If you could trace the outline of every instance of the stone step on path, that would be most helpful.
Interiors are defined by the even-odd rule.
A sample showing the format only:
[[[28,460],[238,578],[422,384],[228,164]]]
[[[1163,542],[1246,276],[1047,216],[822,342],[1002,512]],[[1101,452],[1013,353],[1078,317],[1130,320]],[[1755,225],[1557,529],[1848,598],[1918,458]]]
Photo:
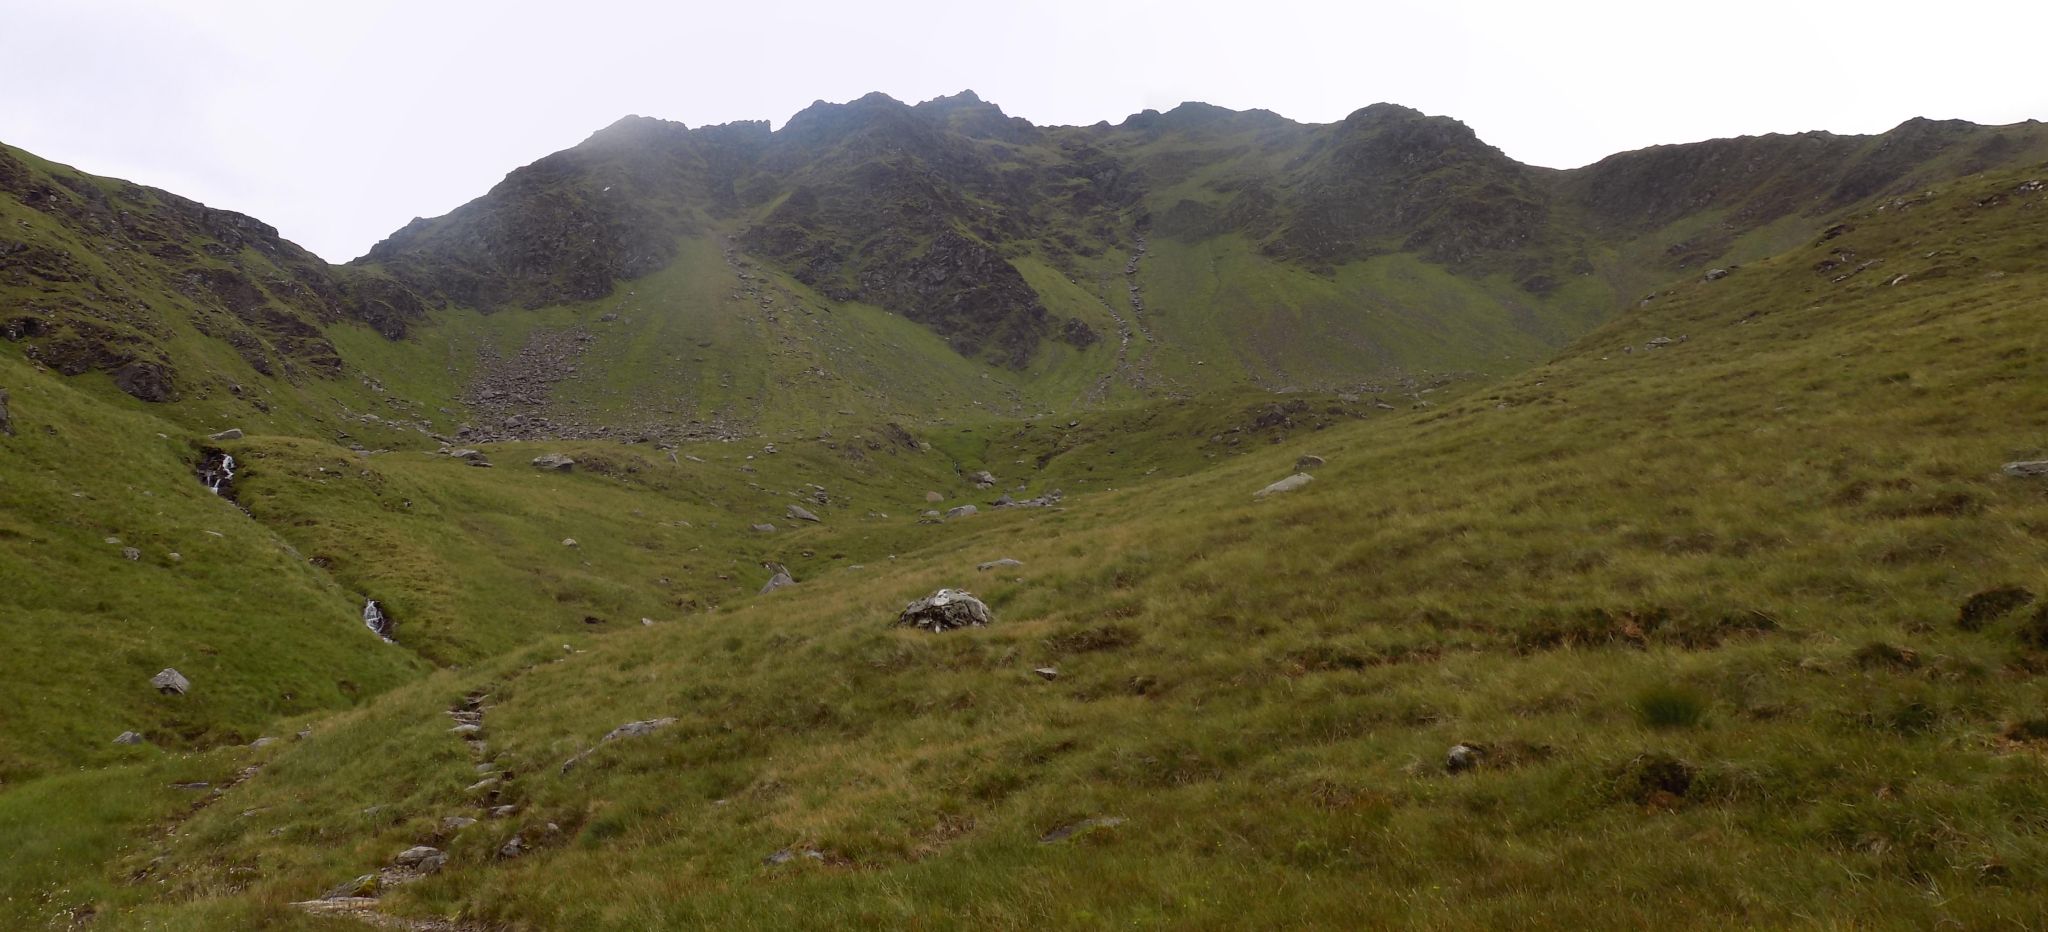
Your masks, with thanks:
[[[390,915],[377,910],[383,892],[440,871],[448,859],[441,849],[420,844],[399,854],[393,863],[339,885],[318,898],[290,904],[305,913],[354,920],[373,927],[418,932],[481,932],[482,926],[437,919],[420,919]],[[468,788],[476,796],[474,804],[491,816],[500,817],[516,812],[516,807],[502,804],[502,798],[514,774],[499,769],[490,759],[484,728],[489,689],[477,689],[467,694],[445,712],[454,723],[449,731],[463,741],[477,762],[474,769],[479,781]],[[477,819],[452,815],[441,822],[444,834],[452,834],[477,823]]]

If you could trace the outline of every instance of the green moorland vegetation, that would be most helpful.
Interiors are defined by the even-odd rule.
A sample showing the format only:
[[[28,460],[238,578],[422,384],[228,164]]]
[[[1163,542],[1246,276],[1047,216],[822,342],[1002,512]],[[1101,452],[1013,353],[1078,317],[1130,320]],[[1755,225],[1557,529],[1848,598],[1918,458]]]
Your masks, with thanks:
[[[413,450],[366,456],[320,440],[260,434],[224,444],[247,464],[233,507],[190,481],[191,434],[0,357],[15,419],[0,530],[9,572],[5,765],[0,801],[0,925],[118,929],[363,928],[363,918],[455,929],[1106,927],[2029,927],[2048,914],[2048,609],[2018,596],[1964,604],[2002,587],[2048,592],[2048,484],[2000,474],[2003,462],[2048,457],[2048,198],[2034,173],[1997,172],[1871,206],[1777,255],[1671,288],[1519,376],[1427,395],[1205,397],[1032,421],[962,421],[907,437],[878,425],[774,445],[492,444],[489,471]],[[902,605],[941,586],[970,588],[994,610],[992,626],[933,634],[891,625]],[[384,889],[357,880],[419,843],[447,851],[442,871]],[[1021,487],[1062,502],[926,523],[919,514]],[[377,893],[373,914],[316,916],[292,905],[338,888]],[[65,609],[91,597],[134,619],[132,631],[72,630]],[[365,596],[392,606],[399,644],[379,644],[350,614]],[[1326,459],[1303,489],[1255,498],[1305,453]],[[136,688],[160,664],[192,675],[192,694],[166,698]],[[570,474],[527,469],[531,455],[560,450],[581,461]],[[767,560],[789,565],[798,585],[760,595]],[[460,737],[449,709],[480,709],[480,731]],[[649,734],[600,741],[621,723],[662,719]],[[149,631],[152,611],[183,619],[175,638]],[[105,744],[136,721],[147,746]],[[284,697],[283,680],[336,683]]]

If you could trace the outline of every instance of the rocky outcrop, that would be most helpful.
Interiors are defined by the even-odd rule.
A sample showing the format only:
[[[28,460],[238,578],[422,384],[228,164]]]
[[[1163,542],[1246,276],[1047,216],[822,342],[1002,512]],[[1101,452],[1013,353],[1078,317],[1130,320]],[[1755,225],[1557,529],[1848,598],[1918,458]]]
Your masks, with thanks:
[[[145,186],[90,176],[0,146],[0,195],[42,215],[46,223],[12,225],[0,238],[0,285],[23,296],[8,305],[0,336],[23,344],[24,355],[64,375],[107,372],[120,390],[150,403],[174,400],[215,367],[188,353],[174,337],[180,323],[232,350],[256,375],[295,381],[340,375],[342,359],[321,328],[341,321],[360,321],[395,339],[426,311],[422,301],[402,285],[351,270],[335,268],[283,238],[268,224]]]
[[[992,622],[992,616],[986,604],[970,593],[960,590],[942,588],[931,595],[912,602],[900,612],[896,623],[900,626],[918,628],[936,633],[960,628],[986,626]]]

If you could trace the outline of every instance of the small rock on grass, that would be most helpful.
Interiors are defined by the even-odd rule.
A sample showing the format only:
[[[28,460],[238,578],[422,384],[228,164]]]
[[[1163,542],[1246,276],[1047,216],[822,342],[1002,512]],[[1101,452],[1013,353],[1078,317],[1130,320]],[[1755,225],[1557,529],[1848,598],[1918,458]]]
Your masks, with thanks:
[[[977,570],[983,572],[996,569],[1023,567],[1023,562],[1012,558],[1001,558],[996,560],[982,563],[977,566]]]
[[[396,865],[426,873],[432,873],[441,869],[447,863],[447,855],[439,849],[429,846],[416,846],[398,854],[394,862]]]
[[[1042,835],[1039,843],[1046,844],[1054,843],[1095,830],[1111,828],[1123,824],[1126,820],[1121,817],[1109,816],[1089,818],[1055,828]]]
[[[1264,498],[1274,494],[1289,492],[1301,489],[1313,481],[1313,477],[1306,473],[1297,473],[1286,478],[1273,483],[1254,493],[1256,498]]]

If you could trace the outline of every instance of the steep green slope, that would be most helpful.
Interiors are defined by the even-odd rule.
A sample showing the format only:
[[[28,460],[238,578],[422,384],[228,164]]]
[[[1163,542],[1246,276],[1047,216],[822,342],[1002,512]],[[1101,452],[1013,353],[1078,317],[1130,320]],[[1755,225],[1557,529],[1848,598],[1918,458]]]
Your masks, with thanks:
[[[408,652],[383,645],[362,626],[360,596],[311,568],[289,543],[201,485],[193,471],[209,444],[156,417],[117,410],[14,359],[0,357],[0,384],[6,385],[13,434],[0,436],[0,593],[0,654],[8,658],[0,682],[0,704],[11,710],[0,736],[0,787],[56,769],[137,759],[146,753],[112,744],[121,732],[135,730],[159,747],[186,748],[253,740],[281,718],[345,706],[422,674],[428,668]],[[188,696],[159,696],[149,680],[166,667],[180,670],[195,686]]]
[[[1337,398],[1253,418],[1231,447],[1210,405],[1165,404],[1116,424],[963,425],[928,455],[1046,483],[1095,475],[1117,490],[1070,492],[1061,508],[1004,511],[938,525],[902,524],[857,568],[807,560],[795,587],[569,646],[545,642],[405,687],[284,747],[192,759],[224,774],[253,759],[263,770],[108,871],[116,876],[153,861],[146,889],[80,881],[108,928],[353,927],[287,906],[379,866],[413,843],[446,848],[447,869],[381,895],[381,912],[530,928],[905,926],[1554,925],[1624,927],[2025,925],[2043,912],[2048,843],[2033,815],[2048,799],[2040,678],[2048,617],[2037,603],[2002,615],[1958,611],[1977,592],[2048,587],[2048,494],[2039,480],[2000,475],[2000,463],[2048,454],[2048,380],[2042,379],[2048,195],[2035,175],[2000,172],[1868,211],[1716,281],[1693,281],[1599,329],[1550,363],[1483,389],[1353,413]],[[936,635],[890,627],[896,609],[939,586],[969,586],[991,604],[994,626]],[[629,479],[574,476],[575,498],[621,496],[651,518],[681,506]],[[1305,452],[1328,458],[1305,489],[1254,499]],[[442,712],[479,694],[482,746],[465,747]],[[509,513],[493,542],[555,535],[552,515]],[[536,477],[499,470],[474,480],[508,497]],[[599,742],[621,722],[674,717],[649,735]],[[483,803],[516,807],[505,816],[448,829]],[[22,826],[18,793],[0,796],[0,825]],[[834,516],[815,539],[851,548]],[[590,561],[597,575],[631,564],[615,553]],[[1474,747],[1469,769],[1446,764],[1457,744]],[[473,789],[482,760],[501,782]],[[977,572],[1003,555],[1022,566]]]

